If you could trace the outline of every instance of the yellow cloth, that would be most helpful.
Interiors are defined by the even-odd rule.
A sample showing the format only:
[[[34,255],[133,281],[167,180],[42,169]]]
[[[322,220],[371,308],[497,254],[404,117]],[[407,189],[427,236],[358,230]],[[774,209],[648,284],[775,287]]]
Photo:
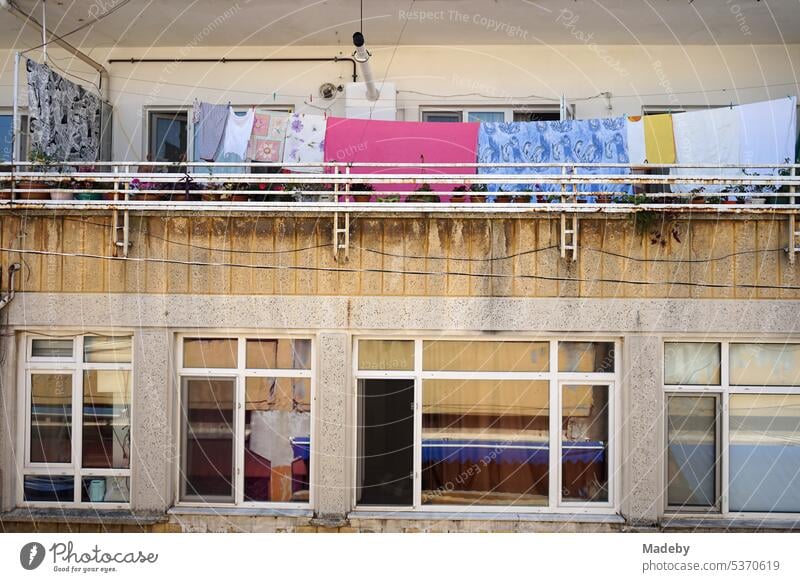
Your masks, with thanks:
[[[670,164],[675,163],[676,157],[673,127],[672,114],[660,114],[658,115],[648,115],[644,116],[644,127],[646,158],[648,163],[657,163]]]

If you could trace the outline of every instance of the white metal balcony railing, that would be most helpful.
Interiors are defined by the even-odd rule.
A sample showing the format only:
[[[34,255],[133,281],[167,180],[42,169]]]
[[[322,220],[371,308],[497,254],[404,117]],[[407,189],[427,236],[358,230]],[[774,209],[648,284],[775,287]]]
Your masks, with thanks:
[[[86,210],[162,210],[207,211],[231,210],[259,212],[291,211],[426,212],[605,212],[622,213],[646,210],[692,211],[728,213],[757,212],[796,214],[794,195],[800,185],[800,165],[787,164],[767,167],[780,175],[765,175],[765,165],[595,164],[558,164],[352,163],[286,164],[282,163],[128,162],[74,162],[46,164],[30,162],[0,163],[0,208]],[[435,173],[441,171],[478,170],[484,168],[509,169],[506,174]],[[378,184],[416,185],[412,191],[371,191]],[[488,184],[517,185],[521,192],[487,192]],[[409,169],[409,173],[379,174],[358,172],[361,168],[379,172],[381,168]],[[620,185],[610,192],[583,192],[593,186]],[[691,185],[691,193],[672,194],[671,185]],[[551,174],[513,173],[525,168],[559,172]],[[621,171],[628,169],[630,174],[587,174],[580,171]],[[672,167],[690,170],[692,175],[670,175]],[[469,197],[472,204],[449,200],[450,196]],[[246,167],[248,173],[226,173],[226,169]],[[434,185],[447,185],[446,191],[430,191]],[[705,192],[708,186],[722,187],[722,192]],[[302,170],[324,166],[323,173]],[[254,173],[255,168],[274,173]],[[282,169],[294,170],[288,173],[277,173]]]

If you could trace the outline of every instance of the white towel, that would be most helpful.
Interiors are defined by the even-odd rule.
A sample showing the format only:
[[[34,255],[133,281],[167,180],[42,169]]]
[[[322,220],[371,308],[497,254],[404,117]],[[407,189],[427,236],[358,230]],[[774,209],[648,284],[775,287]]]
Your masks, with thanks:
[[[644,130],[644,121],[642,116],[635,118],[627,117],[626,122],[627,139],[629,158],[629,163],[634,164],[641,164],[646,162],[646,150]]]
[[[235,159],[237,161],[244,161],[255,118],[253,109],[248,110],[244,115],[239,115],[231,108],[228,113],[228,117],[219,153],[216,161],[229,160]]]
[[[740,113],[734,108],[729,107],[686,112],[673,115],[673,123],[676,152],[676,164],[740,164]],[[743,177],[741,169],[721,168],[673,168],[670,173],[675,176],[728,176]],[[703,187],[705,193],[719,192],[727,187],[723,185],[695,184],[674,184],[671,188],[674,193],[685,193]]]

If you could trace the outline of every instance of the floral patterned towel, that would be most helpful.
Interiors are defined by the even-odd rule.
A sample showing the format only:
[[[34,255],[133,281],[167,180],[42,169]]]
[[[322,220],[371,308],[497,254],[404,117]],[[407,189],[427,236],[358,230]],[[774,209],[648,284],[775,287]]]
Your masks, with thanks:
[[[324,162],[324,148],[326,129],[326,118],[320,115],[302,114],[295,113],[291,115],[288,121],[283,157],[283,163],[305,163]],[[290,168],[294,172],[322,172],[322,167],[312,167]]]
[[[284,142],[286,138],[286,132],[290,114],[283,112],[256,110],[254,123],[248,147],[247,158],[252,161],[271,162],[281,162],[283,158]]]
[[[478,142],[478,161],[482,163],[609,163],[629,163],[625,117],[601,119],[498,123],[482,123],[479,131]],[[562,174],[560,167],[523,168],[479,167],[479,174]],[[631,186],[615,184],[589,184],[578,187],[580,192],[632,192]],[[578,168],[577,174],[630,174],[630,169],[596,167],[592,168]],[[489,191],[521,191],[530,189],[531,185],[515,184],[489,184]],[[535,184],[532,189],[543,192],[553,192],[562,190],[558,184]]]

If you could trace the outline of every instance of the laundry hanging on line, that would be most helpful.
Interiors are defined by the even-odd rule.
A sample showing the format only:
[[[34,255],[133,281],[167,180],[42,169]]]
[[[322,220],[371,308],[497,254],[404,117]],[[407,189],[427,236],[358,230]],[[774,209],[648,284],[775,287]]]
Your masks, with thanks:
[[[66,79],[50,69],[47,65],[28,60],[26,65],[28,85],[28,116],[32,150],[36,150],[57,161],[81,161],[92,162],[97,161],[99,153],[101,124],[101,99],[81,86]]]
[[[568,165],[578,163],[629,163],[625,117],[614,118],[577,120],[499,123],[481,123],[478,138],[478,163],[554,163]],[[548,167],[479,167],[479,174],[557,175],[565,171],[560,166]],[[503,191],[514,192],[533,190],[539,192],[551,192],[562,191],[559,184],[489,184],[489,192]],[[578,186],[578,192],[632,192],[630,185],[614,184],[588,184]],[[594,167],[578,167],[575,173],[584,174],[624,175],[630,173],[630,168]]]
[[[270,111],[257,109],[255,112],[254,121],[247,151],[247,159],[252,161],[265,162],[281,162],[283,158],[283,152],[289,116],[287,112]]]
[[[195,131],[195,160],[214,161],[220,146],[228,118],[229,105],[218,105],[202,102],[195,102],[193,110],[193,120]]]
[[[320,115],[293,113],[288,121],[284,146],[283,159],[284,164],[297,163],[322,163],[324,159],[326,132],[326,118]],[[321,165],[288,168],[295,172],[321,173],[323,169]]]
[[[325,160],[329,162],[364,163],[441,163],[474,164],[476,157],[476,149],[479,123],[411,122],[337,118],[328,118],[325,142]],[[350,171],[357,174],[425,174],[437,175],[446,174],[475,174],[475,166],[462,167],[355,167]],[[376,191],[413,191],[420,187],[415,184],[377,184],[373,185]],[[430,187],[435,191],[453,191],[454,185],[435,184]]]

